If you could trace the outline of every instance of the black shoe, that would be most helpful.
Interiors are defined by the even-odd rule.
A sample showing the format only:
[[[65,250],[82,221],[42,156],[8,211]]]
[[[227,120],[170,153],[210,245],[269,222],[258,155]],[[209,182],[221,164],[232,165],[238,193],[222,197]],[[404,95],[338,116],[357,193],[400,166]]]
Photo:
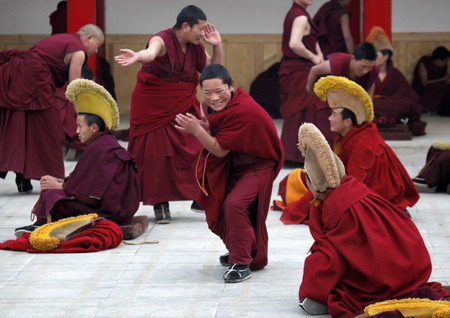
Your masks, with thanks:
[[[171,217],[169,207],[169,203],[167,202],[162,202],[154,205],[155,220],[156,224],[169,224],[171,220]]]
[[[22,174],[18,173],[16,173],[16,176],[15,181],[17,186],[18,192],[22,193],[26,193],[31,191],[33,190],[33,186],[31,184],[31,180],[29,179],[24,179]]]
[[[225,283],[236,283],[241,282],[250,278],[251,276],[251,271],[248,265],[242,264],[236,264],[237,263],[230,265],[230,266],[223,276]]]
[[[220,256],[219,259],[220,264],[224,266],[228,266],[228,267],[232,265],[233,264],[229,263],[229,254],[227,253],[225,254]]]
[[[191,211],[199,213],[205,213],[204,209],[195,201],[194,200],[191,206]]]
[[[328,314],[328,309],[327,305],[321,303],[313,300],[309,298],[302,298],[299,303],[299,306],[307,313],[311,315],[323,315]]]
[[[15,231],[15,235],[17,238],[22,236],[23,233],[30,233],[34,231],[37,228],[47,223],[43,220],[39,220],[34,223],[34,224],[22,227],[16,228]]]
[[[427,184],[424,178],[418,177],[416,177],[412,179],[414,184],[416,188],[419,193],[432,193],[436,192],[437,188],[437,186],[431,186]]]

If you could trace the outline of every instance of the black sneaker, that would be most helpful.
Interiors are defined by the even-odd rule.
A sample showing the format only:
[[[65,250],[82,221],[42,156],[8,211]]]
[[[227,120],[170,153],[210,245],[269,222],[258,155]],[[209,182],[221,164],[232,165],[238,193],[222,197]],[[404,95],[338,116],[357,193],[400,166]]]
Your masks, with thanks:
[[[198,213],[205,213],[204,209],[195,201],[194,200],[191,206],[191,211]]]
[[[34,224],[22,227],[16,228],[15,231],[15,235],[17,238],[22,236],[23,233],[30,233],[34,231],[37,228],[47,223],[43,220],[39,220],[34,223]]]
[[[224,266],[228,266],[228,267],[232,265],[233,264],[229,263],[229,254],[227,253],[225,254],[220,256],[219,259],[220,264]]]
[[[251,271],[248,265],[242,264],[236,264],[237,263],[230,265],[230,266],[223,276],[225,283],[236,283],[241,282],[250,278],[251,276]]]
[[[23,193],[27,193],[32,191],[33,189],[33,187],[30,179],[27,179],[23,178],[23,175],[19,173],[16,173],[16,176],[15,181],[17,186],[18,192]]]
[[[302,298],[299,303],[299,306],[307,313],[311,315],[323,315],[328,314],[328,309],[327,305],[321,303],[316,301],[309,298]]]
[[[156,224],[169,224],[171,221],[171,217],[170,213],[169,204],[168,202],[162,202],[154,205],[155,220]]]

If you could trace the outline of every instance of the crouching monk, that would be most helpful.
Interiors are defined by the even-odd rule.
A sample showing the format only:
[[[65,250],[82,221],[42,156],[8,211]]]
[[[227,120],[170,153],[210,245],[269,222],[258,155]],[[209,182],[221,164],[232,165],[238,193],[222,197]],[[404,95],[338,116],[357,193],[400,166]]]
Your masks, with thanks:
[[[115,137],[110,134],[108,130],[117,128],[119,121],[119,115],[116,103],[108,92],[101,86],[90,80],[79,79],[70,83],[66,92],[66,97],[75,104],[77,111],[77,133],[81,142],[87,145],[73,172],[63,180],[48,175],[41,177],[41,195],[32,212],[37,217],[37,221],[32,225],[16,229],[16,236],[20,236],[25,232],[31,232],[36,228],[44,224],[49,220],[54,221],[64,218],[84,214],[95,213],[121,225],[130,223],[139,206],[140,191],[135,164],[133,156],[118,144]]]
[[[420,297],[439,294],[441,298],[450,294],[438,283],[427,283],[432,269],[430,257],[420,233],[410,218],[388,201],[354,177],[346,174],[343,163],[331,150],[324,137],[314,125],[306,123],[301,126],[299,132],[299,147],[305,158],[305,174],[303,178],[316,199],[310,204],[310,231],[314,240],[310,255],[305,259],[303,277],[299,292],[300,305],[308,314],[325,314],[329,312],[332,317],[339,318],[353,317],[367,305],[383,300],[408,297],[422,293]]]

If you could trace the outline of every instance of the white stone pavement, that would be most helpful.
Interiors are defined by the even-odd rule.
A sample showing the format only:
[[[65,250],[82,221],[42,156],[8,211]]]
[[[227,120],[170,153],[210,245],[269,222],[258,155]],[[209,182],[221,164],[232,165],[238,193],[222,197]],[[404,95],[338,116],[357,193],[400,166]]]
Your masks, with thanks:
[[[149,216],[150,227],[136,242],[158,240],[160,244],[131,246],[122,244],[114,249],[95,253],[73,254],[30,254],[23,252],[0,251],[0,317],[208,317],[298,317],[307,316],[298,306],[298,288],[301,281],[304,260],[312,241],[308,227],[304,225],[283,225],[279,220],[280,212],[270,211],[267,221],[269,236],[269,265],[263,270],[253,273],[252,278],[240,284],[224,284],[222,277],[225,268],[219,264],[218,257],[226,251],[220,240],[207,229],[203,214],[194,213],[189,210],[191,201],[171,203],[173,222],[168,225],[154,225],[152,206],[141,206],[137,214]],[[420,202],[409,210],[429,249],[434,264],[431,280],[438,281],[446,285],[450,285],[450,257],[448,251],[450,244],[450,195],[441,194],[422,194]],[[38,198],[39,186],[37,181],[33,181],[34,191],[30,194],[17,194],[13,174],[5,180],[0,179],[0,242],[14,238],[14,228],[29,224],[29,212]],[[389,141],[413,178],[424,163],[427,150],[433,139],[450,140],[450,118],[424,116],[429,123],[427,136],[416,137],[411,141]],[[273,199],[277,198],[278,183],[290,170],[283,169],[274,184]],[[75,162],[66,162],[66,171],[71,172]],[[279,128],[282,120],[275,120]]]

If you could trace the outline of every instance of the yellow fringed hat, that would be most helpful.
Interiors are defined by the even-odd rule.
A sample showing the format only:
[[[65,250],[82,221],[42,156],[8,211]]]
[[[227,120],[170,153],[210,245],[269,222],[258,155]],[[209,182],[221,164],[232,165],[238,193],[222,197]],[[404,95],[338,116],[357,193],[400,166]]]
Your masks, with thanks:
[[[401,312],[405,317],[428,318],[446,318],[450,317],[450,302],[446,301],[412,298],[406,298],[408,299],[395,300],[391,300],[380,302],[367,306],[364,311],[367,316],[372,316],[382,312],[397,310]],[[357,317],[364,317],[362,314]]]
[[[102,118],[105,124],[108,129],[116,129],[119,125],[119,113],[117,104],[110,94],[105,88],[91,80],[81,79],[76,79],[69,84],[66,91],[66,96],[69,101],[74,102],[76,109],[78,113],[85,113],[94,114]]]
[[[342,162],[332,150],[325,138],[317,127],[310,123],[305,123],[300,126],[298,136],[299,140],[298,147],[305,159],[304,167],[314,189],[320,192],[324,192],[328,189],[335,188],[339,185],[345,173],[345,168]]]
[[[29,241],[32,247],[37,250],[46,252],[57,248],[61,242],[69,240],[71,236],[92,225],[98,221],[98,215],[94,213],[91,214],[81,215],[80,216],[64,218],[57,221],[45,224],[37,228],[30,234]]]
[[[380,51],[386,49],[391,51],[394,52],[394,50],[389,38],[385,32],[384,29],[378,26],[374,26],[369,33],[366,38],[366,42],[372,43],[377,51]]]
[[[450,150],[450,142],[446,141],[439,140],[436,140],[432,143],[432,147],[439,150],[446,151]]]
[[[337,76],[332,76],[330,75],[319,79],[314,86],[314,93],[323,100],[328,102],[329,106],[332,108],[337,108],[341,107],[349,109],[355,114],[358,126],[367,121],[373,121],[374,117],[374,112],[372,100],[366,91],[361,86],[345,77]]]

